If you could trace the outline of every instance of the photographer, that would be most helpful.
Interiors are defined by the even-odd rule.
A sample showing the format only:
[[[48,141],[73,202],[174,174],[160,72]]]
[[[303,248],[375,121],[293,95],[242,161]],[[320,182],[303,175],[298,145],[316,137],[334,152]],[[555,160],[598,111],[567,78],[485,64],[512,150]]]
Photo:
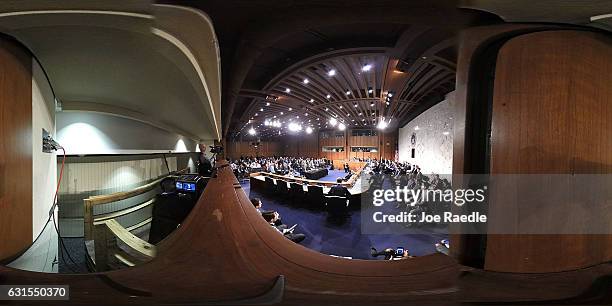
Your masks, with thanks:
[[[384,256],[385,261],[386,260],[403,260],[411,258],[413,258],[406,249],[402,248],[392,249],[394,248],[388,248],[382,251],[377,251],[377,249],[373,247],[371,249],[371,256],[373,257]]]

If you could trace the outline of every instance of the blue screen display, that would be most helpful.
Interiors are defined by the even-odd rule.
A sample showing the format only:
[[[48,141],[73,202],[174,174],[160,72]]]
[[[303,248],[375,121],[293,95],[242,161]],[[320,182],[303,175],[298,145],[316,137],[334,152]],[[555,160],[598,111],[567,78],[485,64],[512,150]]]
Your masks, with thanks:
[[[196,185],[195,183],[177,182],[176,184],[176,188],[179,190],[187,191],[191,192],[195,192],[196,190]]]

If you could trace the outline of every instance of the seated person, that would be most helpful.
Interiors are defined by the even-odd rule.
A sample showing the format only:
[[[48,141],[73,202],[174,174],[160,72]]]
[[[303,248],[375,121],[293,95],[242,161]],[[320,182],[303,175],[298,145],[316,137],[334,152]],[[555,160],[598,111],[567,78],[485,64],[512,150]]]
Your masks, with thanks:
[[[351,195],[349,191],[346,187],[342,185],[343,179],[341,178],[337,178],[337,184],[332,187],[328,193],[329,196],[337,196],[349,198]]]
[[[256,209],[262,216],[263,218],[267,214],[276,214],[278,217],[275,222],[275,225],[281,227],[287,227],[282,222],[279,214],[275,211],[264,211],[262,208],[262,201],[258,198],[251,198],[250,200]]]
[[[410,258],[414,258],[414,256],[410,255],[407,249],[404,249],[402,255],[397,254],[395,249],[391,248],[388,248],[382,251],[377,251],[376,248],[372,247],[371,249],[371,253],[372,257],[377,257],[383,255],[385,260],[401,260]]]
[[[294,229],[293,228],[289,229],[287,229],[285,225],[285,227],[278,226],[274,224],[281,218],[277,212],[271,213],[273,214],[266,213],[262,215],[264,218],[276,231],[285,236],[285,238],[289,239],[294,242],[299,243],[305,239],[305,235],[303,234],[298,233],[298,234],[293,233]]]

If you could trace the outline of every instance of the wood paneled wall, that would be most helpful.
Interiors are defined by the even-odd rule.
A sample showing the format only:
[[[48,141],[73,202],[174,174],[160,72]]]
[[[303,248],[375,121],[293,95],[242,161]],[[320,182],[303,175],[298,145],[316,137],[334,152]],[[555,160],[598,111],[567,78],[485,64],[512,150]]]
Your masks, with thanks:
[[[11,257],[19,253],[32,243],[32,198],[32,77],[31,56],[28,51],[11,41],[0,37],[0,179],[0,260]]]
[[[490,164],[492,174],[612,174],[612,38],[599,33],[566,30],[531,33],[513,38],[503,45],[498,54],[496,69],[492,113],[491,159]],[[487,241],[485,269],[508,272],[552,272],[578,269],[612,260],[612,235],[488,235]],[[491,197],[490,210],[511,206],[524,210],[543,203],[520,201],[521,189],[517,189],[518,197]],[[596,222],[605,212],[593,210],[590,219],[582,216],[580,222]],[[558,209],[565,209],[567,214],[572,214],[572,206],[580,203],[559,203]],[[555,222],[546,216],[529,215],[543,222]]]
[[[319,133],[286,136],[278,140],[272,141],[261,141],[258,149],[255,149],[251,141],[228,141],[226,145],[227,156],[231,158],[237,158],[241,156],[271,156],[275,155],[282,156],[293,156],[325,158],[332,160],[343,160],[354,157],[363,158],[377,158],[394,159],[397,148],[397,130],[384,133],[379,131],[377,136],[351,136],[351,130],[346,130],[343,137],[336,137],[320,138]],[[351,146],[365,146],[378,148],[378,152],[351,152]],[[323,152],[323,146],[343,147],[345,152]]]

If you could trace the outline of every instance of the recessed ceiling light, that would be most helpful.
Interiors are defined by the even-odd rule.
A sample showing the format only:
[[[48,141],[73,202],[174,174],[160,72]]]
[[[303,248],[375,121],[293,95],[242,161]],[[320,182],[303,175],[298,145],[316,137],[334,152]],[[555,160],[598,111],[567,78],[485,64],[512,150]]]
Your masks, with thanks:
[[[370,86],[368,89],[368,93],[373,93],[373,90]]]
[[[392,91],[391,93],[390,91],[388,94],[388,97],[392,97],[393,95]]]
[[[304,113],[304,116],[308,116],[308,113]]]
[[[255,113],[255,116],[258,116],[258,113]]]
[[[386,105],[389,106],[391,104],[388,102],[386,102]]]
[[[263,108],[260,108],[260,112],[263,112]]]
[[[311,98],[309,101],[311,103],[315,102],[313,101],[315,100]]]
[[[361,112],[357,115],[362,116],[363,113],[362,114]]]
[[[350,117],[350,114],[347,113],[347,116]]]
[[[372,107],[374,107],[375,104],[373,102],[369,105]]]
[[[372,67],[372,65],[371,64],[367,64],[363,66],[361,70],[364,71],[370,71]]]
[[[274,114],[273,118],[277,118],[276,114],[275,116]]]
[[[270,103],[268,102],[267,101],[266,106],[270,106]]]
[[[330,93],[329,95],[328,93],[326,96],[327,99],[330,99],[331,97]]]
[[[304,80],[303,78],[303,83],[306,84],[310,83],[309,82],[309,81],[306,77]]]
[[[290,88],[286,88],[285,91],[286,93],[290,93],[291,89]]]
[[[358,108],[358,104],[354,104],[355,109],[357,106]]]
[[[326,107],[325,110],[326,111],[328,111],[330,109]]]
[[[345,93],[346,95],[350,95],[351,93],[350,89],[349,91],[348,89]]]
[[[284,112],[280,112],[280,115],[284,115]]]
[[[338,125],[338,129],[341,131],[344,131],[346,128],[345,124],[341,123]]]
[[[344,107],[341,105],[338,107],[341,109]]]
[[[336,75],[336,70],[334,69],[330,69],[332,70],[329,70],[327,74],[329,75],[327,76],[331,76],[329,77]]]
[[[290,111],[292,111],[292,108],[287,109]]]

